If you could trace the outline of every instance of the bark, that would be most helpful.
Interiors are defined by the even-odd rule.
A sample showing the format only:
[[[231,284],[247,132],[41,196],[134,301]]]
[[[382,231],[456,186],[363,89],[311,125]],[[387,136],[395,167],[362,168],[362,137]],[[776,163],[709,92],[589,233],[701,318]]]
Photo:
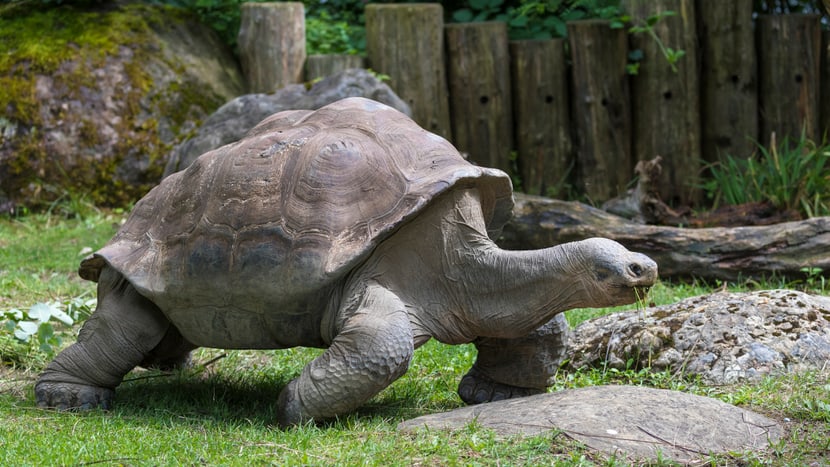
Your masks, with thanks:
[[[414,120],[424,128],[447,139],[451,138],[450,114],[445,65],[443,7],[437,3],[403,4],[384,4],[372,3],[365,6],[367,64],[375,71],[389,76],[388,85],[405,100],[412,110]]]
[[[568,72],[564,43],[565,39],[527,40],[510,42],[511,78],[513,93],[513,107],[518,163],[524,192],[555,197],[564,196],[570,172],[573,148],[570,130],[571,125],[569,111]]]
[[[698,24],[698,33],[701,63],[700,105],[703,159],[708,162],[717,161],[719,156],[729,155],[745,158],[750,157],[756,148],[752,140],[758,140],[758,107],[755,40],[752,15],[753,11],[752,0],[696,0]]]
[[[364,68],[365,66],[363,57],[357,55],[337,54],[326,54],[324,55],[312,55],[307,57],[305,65],[305,77],[307,81],[312,81],[324,78],[345,70],[355,68]]]
[[[697,43],[694,5],[691,0],[627,0],[621,4],[634,19],[634,24],[645,24],[646,18],[665,11],[675,11],[676,15],[667,17],[654,24],[653,30],[665,47],[685,51],[685,55],[673,67],[661,50],[658,41],[644,33],[630,35],[630,50],[642,49],[643,55],[638,73],[630,79],[630,92],[632,107],[632,148],[634,160],[648,160],[658,155],[663,157],[666,183],[661,186],[661,198],[671,205],[697,205],[701,197],[699,176],[701,155],[701,127],[699,107],[699,75],[697,61]]]
[[[302,82],[306,53],[304,7],[301,2],[268,2],[266,3],[246,3],[241,6],[241,21],[238,38],[240,62],[248,84],[248,91],[254,93],[271,93],[288,85]]]
[[[603,202],[624,192],[631,177],[632,162],[631,149],[631,114],[627,71],[627,37],[623,29],[611,29],[609,21],[599,20],[570,21],[567,26],[570,45],[573,91],[571,104],[576,135],[576,185],[578,190],[594,201]]]
[[[793,279],[805,277],[808,272],[805,268],[820,268],[825,276],[830,274],[830,216],[764,226],[726,228],[718,227],[697,229],[648,225],[643,225],[580,203],[562,201],[520,194],[515,194],[514,219],[508,223],[499,242],[500,246],[511,249],[536,249],[597,236],[614,239],[632,250],[646,254],[658,263],[661,278],[688,277],[733,281],[741,279],[780,277]]]
[[[789,15],[760,15],[756,22],[757,46],[759,53],[759,78],[760,138],[766,141],[774,131],[780,141],[787,137],[792,141],[798,139],[803,132],[808,138],[817,139],[822,136],[819,132],[819,96],[820,48],[821,40],[819,15]]]
[[[512,147],[512,110],[507,29],[505,22],[483,22],[479,23],[450,24],[444,28],[447,43],[448,65],[447,73],[449,86],[453,142],[459,150],[469,154],[469,159],[480,165],[498,168],[507,172],[511,171],[510,154]]]

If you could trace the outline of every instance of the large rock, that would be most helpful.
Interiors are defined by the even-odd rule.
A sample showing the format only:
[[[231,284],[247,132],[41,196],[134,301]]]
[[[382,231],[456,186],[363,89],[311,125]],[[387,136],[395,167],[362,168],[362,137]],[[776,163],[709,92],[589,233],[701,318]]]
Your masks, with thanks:
[[[556,430],[560,431],[568,437],[616,458],[640,465],[659,460],[704,465],[711,455],[722,455],[737,452],[761,452],[781,439],[784,429],[774,420],[714,399],[675,391],[633,386],[599,386],[574,389],[465,407],[448,412],[426,415],[400,423],[398,430],[414,431],[422,428],[460,430],[473,423],[493,430],[499,435],[536,435]]]
[[[411,116],[411,111],[408,105],[372,73],[363,69],[348,69],[332,75],[313,84],[310,88],[303,84],[290,85],[272,94],[251,94],[238,97],[224,105],[208,118],[193,137],[177,147],[169,160],[163,176],[169,175],[185,168],[201,155],[211,150],[239,140],[252,128],[269,115],[286,110],[314,110],[347,97],[366,97],[385,104]]]
[[[765,376],[797,371],[827,369],[830,365],[830,297],[810,295],[792,290],[774,290],[745,293],[719,293],[686,299],[673,304],[646,309],[612,314],[584,322],[572,331],[569,348],[569,369],[602,365],[623,368],[631,364],[701,376],[705,383],[716,385],[757,380]]]
[[[244,92],[242,76],[231,53],[212,31],[181,10],[161,6],[115,4],[103,9],[87,10],[65,7],[30,12],[0,21],[0,30],[5,56],[0,62],[0,182],[0,204],[6,210],[15,206],[44,204],[66,194],[85,195],[98,204],[120,204],[137,199],[160,180],[168,153],[204,119],[222,104]]]

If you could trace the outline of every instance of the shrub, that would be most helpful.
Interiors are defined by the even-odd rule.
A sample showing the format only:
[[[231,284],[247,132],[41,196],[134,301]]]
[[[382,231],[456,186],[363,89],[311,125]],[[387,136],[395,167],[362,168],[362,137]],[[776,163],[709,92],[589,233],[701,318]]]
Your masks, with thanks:
[[[803,134],[796,142],[785,138],[777,145],[774,132],[768,148],[757,143],[758,151],[751,157],[746,159],[738,158],[728,155],[715,163],[707,165],[711,175],[711,180],[703,186],[717,207],[720,203],[731,205],[768,201],[781,211],[797,210],[807,217],[830,215],[830,150],[830,146],[825,141],[818,145]]]

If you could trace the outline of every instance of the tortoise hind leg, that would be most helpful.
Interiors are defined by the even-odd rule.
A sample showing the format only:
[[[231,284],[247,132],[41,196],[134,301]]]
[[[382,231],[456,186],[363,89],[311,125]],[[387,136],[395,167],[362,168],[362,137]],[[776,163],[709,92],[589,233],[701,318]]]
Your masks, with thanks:
[[[197,347],[185,339],[176,327],[171,325],[158,344],[138,365],[142,367],[156,369],[164,371],[180,369],[189,367],[191,362],[191,351],[197,348]]]
[[[137,292],[123,276],[108,266],[101,271],[98,286],[98,305],[95,312],[82,327],[77,341],[62,352],[46,367],[35,386],[35,393],[38,406],[64,410],[75,409],[110,408],[114,395],[114,389],[128,372],[150,355],[171,327],[169,321],[155,305]]]

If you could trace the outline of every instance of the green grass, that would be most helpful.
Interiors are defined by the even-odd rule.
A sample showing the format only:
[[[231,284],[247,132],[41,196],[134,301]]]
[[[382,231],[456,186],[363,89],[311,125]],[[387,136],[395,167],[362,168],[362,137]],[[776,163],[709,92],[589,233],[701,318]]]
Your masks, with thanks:
[[[463,406],[455,392],[457,383],[475,359],[475,348],[470,345],[448,346],[431,341],[417,351],[409,372],[356,412],[327,423],[280,430],[275,425],[275,400],[281,388],[321,351],[313,349],[293,349],[277,351],[229,351],[200,348],[193,368],[174,374],[135,370],[118,389],[116,406],[111,412],[61,413],[36,409],[31,385],[46,360],[35,353],[22,363],[0,365],[0,465],[531,465],[622,465],[626,463],[591,452],[556,431],[538,437],[499,439],[489,430],[473,425],[457,432],[429,431],[407,434],[396,432],[396,425],[405,419]],[[553,390],[603,384],[633,384],[672,389],[713,397],[776,418],[787,427],[786,439],[763,454],[739,454],[710,460],[712,465],[822,465],[830,461],[830,385],[827,372],[766,379],[759,383],[717,388],[708,387],[691,378],[644,370],[594,370],[558,375]],[[84,247],[97,248],[106,242],[122,219],[122,214],[92,211],[80,216],[33,215],[0,223],[0,309],[25,308],[41,301],[61,301],[95,292],[92,285],[74,277]],[[712,290],[704,284],[660,284],[652,290],[647,302],[668,303]],[[573,310],[568,317],[574,322],[614,310]],[[779,287],[777,283],[728,285],[732,289]],[[71,336],[78,328],[63,330]]]

